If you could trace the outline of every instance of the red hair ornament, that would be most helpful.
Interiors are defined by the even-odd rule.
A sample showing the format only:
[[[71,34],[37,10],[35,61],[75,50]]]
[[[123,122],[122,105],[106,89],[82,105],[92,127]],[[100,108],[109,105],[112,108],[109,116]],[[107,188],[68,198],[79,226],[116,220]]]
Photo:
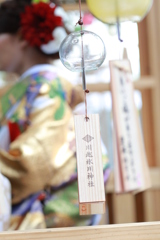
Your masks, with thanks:
[[[32,5],[28,6],[25,8],[25,12],[21,14],[21,27],[22,37],[29,42],[30,45],[34,47],[39,47],[44,44],[46,44],[50,41],[54,40],[54,38],[53,31],[58,27],[63,26],[63,22],[61,17],[59,16],[54,15],[54,12],[56,8],[56,6],[51,5],[47,3],[41,2],[37,3],[33,3]]]

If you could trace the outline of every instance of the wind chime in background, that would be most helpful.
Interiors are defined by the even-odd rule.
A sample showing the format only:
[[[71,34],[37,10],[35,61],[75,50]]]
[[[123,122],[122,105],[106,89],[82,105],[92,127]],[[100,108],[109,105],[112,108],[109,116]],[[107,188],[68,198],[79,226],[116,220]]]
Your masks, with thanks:
[[[62,43],[60,47],[60,58],[65,67],[74,72],[82,72],[82,83],[84,92],[85,102],[85,115],[74,115],[76,138],[77,160],[78,181],[79,197],[79,209],[80,215],[95,214],[101,214],[105,213],[105,195],[103,173],[101,145],[99,119],[98,114],[94,114],[88,115],[87,110],[87,100],[86,95],[90,92],[86,88],[86,81],[85,72],[95,70],[99,68],[105,59],[106,53],[104,44],[101,38],[93,32],[85,31],[82,28],[83,23],[81,13],[81,0],[79,0],[80,18],[77,24],[81,25],[81,31],[75,32],[66,37]]]
[[[88,7],[90,11],[96,18],[105,23],[110,24],[115,24],[115,22],[120,21],[131,21],[136,22],[141,21],[146,14],[147,14],[151,7],[153,2],[153,0],[144,0],[142,1],[136,0],[91,0],[86,0]]]
[[[130,62],[126,59],[124,60],[110,61],[111,86],[114,129],[114,168],[115,190],[118,193],[128,192],[130,191],[137,192],[145,190],[151,186],[149,173],[142,135],[137,110],[136,112],[134,101],[134,92],[132,84],[132,78]],[[117,24],[117,32],[119,41],[123,42],[120,35],[120,21],[130,20],[133,21],[140,21],[147,13],[151,7],[153,2],[152,0],[142,0],[144,1],[134,0],[87,0],[87,2],[90,12],[96,17],[104,23]]]

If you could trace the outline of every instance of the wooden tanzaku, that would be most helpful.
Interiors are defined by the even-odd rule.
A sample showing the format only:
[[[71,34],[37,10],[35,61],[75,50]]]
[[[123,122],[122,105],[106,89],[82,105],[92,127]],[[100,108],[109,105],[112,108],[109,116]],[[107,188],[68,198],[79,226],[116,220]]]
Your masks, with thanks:
[[[88,119],[87,121],[85,115],[75,115],[74,117],[76,138],[77,165],[78,177],[79,204],[79,209],[80,215],[101,214],[105,214],[105,192],[104,188],[103,167],[102,161],[101,142],[100,132],[99,115],[97,114],[88,115]]]
[[[131,68],[129,60],[125,59],[126,60],[110,61],[111,85],[112,98],[114,130],[114,154],[115,152],[114,161],[115,190],[118,193],[130,192],[133,191],[134,193],[138,192],[143,191],[151,186],[149,171],[144,145],[140,124],[138,114],[135,108],[134,97],[134,92],[132,84],[132,79]]]

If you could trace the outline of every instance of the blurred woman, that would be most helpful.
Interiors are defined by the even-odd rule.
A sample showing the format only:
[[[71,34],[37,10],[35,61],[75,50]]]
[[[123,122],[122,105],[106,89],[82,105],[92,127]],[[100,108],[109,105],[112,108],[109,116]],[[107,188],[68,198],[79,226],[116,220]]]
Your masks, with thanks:
[[[18,81],[6,91],[0,99],[0,121],[1,125],[0,136],[0,164],[1,172],[10,180],[12,188],[12,201],[13,205],[12,210],[11,229],[25,229],[49,227],[59,227],[81,225],[91,225],[97,222],[98,217],[79,217],[77,182],[75,148],[75,143],[72,120],[72,108],[83,99],[82,89],[74,87],[68,82],[61,78],[55,66],[49,63],[53,60],[57,58],[60,44],[65,37],[66,33],[63,23],[63,10],[47,0],[6,0],[0,4],[0,70],[3,71],[17,73],[20,77]]]

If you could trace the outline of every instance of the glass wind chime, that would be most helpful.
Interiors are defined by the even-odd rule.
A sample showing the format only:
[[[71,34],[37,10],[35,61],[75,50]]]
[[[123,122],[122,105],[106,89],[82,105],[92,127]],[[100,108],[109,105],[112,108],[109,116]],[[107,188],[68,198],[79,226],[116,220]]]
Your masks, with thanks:
[[[105,60],[106,54],[105,46],[102,40],[99,36],[92,32],[83,30],[82,28],[83,24],[81,9],[81,0],[79,1],[80,18],[77,23],[81,26],[81,30],[70,34],[64,39],[60,47],[59,55],[62,62],[65,67],[71,71],[76,72],[82,72],[82,84],[84,92],[85,106],[85,115],[75,115],[74,117],[76,138],[77,160],[78,181],[79,197],[79,209],[80,215],[97,214],[101,214],[105,212],[105,193],[104,188],[103,169],[101,148],[100,129],[99,122],[99,118],[98,114],[87,114],[87,101],[86,96],[89,91],[86,87],[86,77],[85,73],[89,71],[95,70],[99,68]]]

